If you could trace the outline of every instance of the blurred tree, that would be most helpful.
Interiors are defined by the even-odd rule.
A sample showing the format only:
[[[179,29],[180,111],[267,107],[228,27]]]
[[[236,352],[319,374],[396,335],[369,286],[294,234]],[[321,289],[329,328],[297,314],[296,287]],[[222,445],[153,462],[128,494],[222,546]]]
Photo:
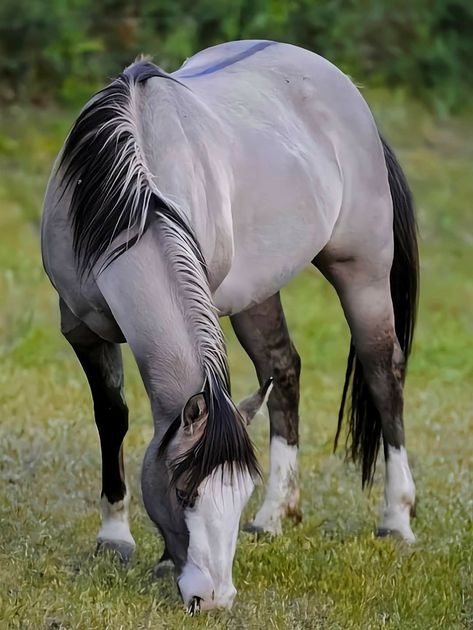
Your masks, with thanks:
[[[404,85],[418,96],[433,103],[438,110],[449,110],[461,106],[473,86],[473,0],[100,0],[3,0],[0,4],[0,98],[4,100],[57,98],[72,101],[85,98],[90,91],[117,73],[140,52],[150,53],[160,65],[171,71],[196,51],[226,40],[245,38],[265,38],[291,42],[312,49],[330,59],[356,80],[369,85]]]

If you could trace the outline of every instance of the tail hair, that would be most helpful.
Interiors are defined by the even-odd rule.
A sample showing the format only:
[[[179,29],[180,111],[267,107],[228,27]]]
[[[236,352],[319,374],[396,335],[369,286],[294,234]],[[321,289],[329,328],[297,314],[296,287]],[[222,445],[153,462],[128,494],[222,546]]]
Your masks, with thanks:
[[[393,152],[384,139],[381,137],[388,174],[388,178],[393,205],[394,256],[390,276],[391,293],[394,310],[396,335],[404,355],[406,368],[412,345],[417,310],[419,279],[419,263],[417,239],[417,228],[411,191],[401,167]],[[347,452],[354,462],[360,462],[362,470],[362,487],[372,485],[381,438],[381,419],[378,411],[374,404],[364,377],[362,365],[351,340],[338,419],[338,425],[335,440],[335,449],[339,438],[350,392],[351,402],[348,412]]]

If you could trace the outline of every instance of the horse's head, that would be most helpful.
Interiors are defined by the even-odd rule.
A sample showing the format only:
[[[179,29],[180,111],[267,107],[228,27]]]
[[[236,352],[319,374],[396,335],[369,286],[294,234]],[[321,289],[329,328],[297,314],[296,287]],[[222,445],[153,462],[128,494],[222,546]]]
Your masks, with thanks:
[[[241,513],[254,489],[254,478],[258,473],[258,466],[246,426],[266,400],[271,388],[271,379],[256,394],[242,402],[239,408],[235,407],[226,393],[217,387],[207,385],[204,391],[192,396],[162,438],[158,448],[148,450],[143,469],[143,496],[147,510],[164,537],[167,557],[174,563],[179,591],[188,610],[231,606],[236,592],[232,580],[232,567]]]

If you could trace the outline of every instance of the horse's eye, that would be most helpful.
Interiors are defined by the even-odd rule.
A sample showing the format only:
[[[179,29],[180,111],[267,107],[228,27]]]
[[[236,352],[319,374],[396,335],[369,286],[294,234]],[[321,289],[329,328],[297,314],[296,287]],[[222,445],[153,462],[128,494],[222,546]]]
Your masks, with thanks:
[[[185,491],[178,488],[176,488],[176,497],[178,502],[182,507],[186,507],[189,503],[189,499],[188,495]]]

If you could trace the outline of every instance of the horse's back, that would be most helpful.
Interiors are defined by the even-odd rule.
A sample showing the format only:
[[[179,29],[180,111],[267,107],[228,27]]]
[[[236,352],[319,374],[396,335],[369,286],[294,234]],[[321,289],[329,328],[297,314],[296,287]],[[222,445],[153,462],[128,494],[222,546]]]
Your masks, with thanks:
[[[230,144],[233,179],[232,201],[234,256],[231,270],[216,293],[216,304],[225,312],[235,312],[267,297],[278,290],[333,240],[339,248],[349,247],[358,239],[357,247],[366,246],[366,229],[377,230],[382,236],[392,220],[384,159],[377,129],[368,106],[351,80],[332,64],[318,55],[292,45],[263,41],[238,41],[217,46],[193,56],[174,76],[187,85],[221,120],[226,136],[223,141]],[[379,227],[373,226],[373,217],[366,209],[368,198],[380,200],[376,218]],[[371,242],[375,251],[378,238],[372,238]]]
[[[161,77],[149,79],[142,93],[140,133],[149,164],[161,190],[183,208],[200,242],[206,260],[216,304],[222,313],[237,312],[277,292],[323,249],[333,243],[346,255],[355,255],[346,249],[354,244],[376,256],[377,245],[392,220],[385,164],[376,126],[367,105],[349,78],[320,56],[290,45],[261,41],[241,41],[220,45],[197,54],[173,75],[177,82]],[[67,194],[58,202],[54,176],[47,196],[43,226],[45,266],[58,290],[78,317],[89,310],[94,319],[108,309],[94,281],[88,289],[76,276]],[[378,202],[378,216],[366,211],[367,199]]]

